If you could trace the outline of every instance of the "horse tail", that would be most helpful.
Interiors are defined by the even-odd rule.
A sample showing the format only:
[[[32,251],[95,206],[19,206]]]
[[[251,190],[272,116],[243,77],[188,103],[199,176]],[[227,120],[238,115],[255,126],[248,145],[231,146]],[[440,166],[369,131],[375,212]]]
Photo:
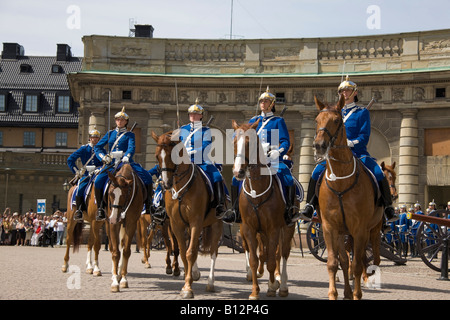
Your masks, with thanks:
[[[78,252],[80,246],[82,241],[82,237],[83,223],[76,223],[76,224],[73,231],[73,253]]]
[[[209,254],[211,249],[212,235],[212,227],[210,226],[206,226],[208,227],[204,227],[203,230],[201,240],[201,250],[202,254]]]

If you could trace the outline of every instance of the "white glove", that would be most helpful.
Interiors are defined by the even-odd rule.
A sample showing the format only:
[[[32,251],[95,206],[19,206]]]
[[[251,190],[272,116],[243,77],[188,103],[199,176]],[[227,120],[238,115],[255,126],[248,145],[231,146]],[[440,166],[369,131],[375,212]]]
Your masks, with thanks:
[[[198,151],[197,150],[193,150],[192,147],[188,147],[186,148],[188,155],[190,155],[194,154]]]
[[[269,153],[269,158],[273,160],[275,160],[279,158],[280,157],[280,153],[279,150],[271,150]]]
[[[125,163],[129,163],[129,157],[125,156],[122,158],[122,162]]]
[[[350,140],[347,139],[347,143],[348,147],[353,148],[354,147],[354,143]]]
[[[96,169],[93,171],[94,175],[97,175],[100,171],[100,169]]]
[[[110,155],[108,154],[104,156],[103,155],[102,162],[106,164],[107,164],[107,165],[111,163],[112,159]]]

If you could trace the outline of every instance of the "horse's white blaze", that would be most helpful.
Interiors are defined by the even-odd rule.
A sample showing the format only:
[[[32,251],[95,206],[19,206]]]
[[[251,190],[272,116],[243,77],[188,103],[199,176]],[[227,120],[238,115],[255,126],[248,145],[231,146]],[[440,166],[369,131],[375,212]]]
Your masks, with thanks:
[[[119,212],[118,208],[116,207],[112,207],[111,215],[110,220],[111,223],[114,224],[118,222]],[[121,189],[119,188],[115,188],[113,192],[114,196],[114,201],[113,205],[119,205],[119,200],[121,193]]]
[[[237,155],[238,155],[235,159],[233,171],[233,173],[237,174],[240,171],[241,167],[245,162],[245,137],[246,136],[242,135],[240,136],[237,142]]]
[[[160,154],[161,160],[161,169],[163,169],[167,168],[166,161],[166,155],[167,157],[165,150],[163,149]],[[163,183],[167,185],[168,181],[168,176],[167,171],[162,171],[161,176],[162,174],[162,179]]]

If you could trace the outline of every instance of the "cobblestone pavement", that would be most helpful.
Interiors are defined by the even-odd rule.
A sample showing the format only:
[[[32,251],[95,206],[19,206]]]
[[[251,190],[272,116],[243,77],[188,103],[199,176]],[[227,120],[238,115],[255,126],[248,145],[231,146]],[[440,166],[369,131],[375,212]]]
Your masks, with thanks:
[[[45,300],[65,299],[70,300],[181,300],[179,293],[183,285],[183,277],[166,276],[164,261],[165,251],[154,250],[150,259],[152,269],[145,269],[141,261],[142,253],[132,253],[129,266],[129,288],[122,289],[120,293],[110,293],[111,275],[111,253],[101,249],[99,258],[103,276],[97,277],[85,273],[85,265],[87,249],[84,245],[77,254],[71,253],[69,273],[60,272],[66,248],[0,246],[0,276],[1,282],[0,299],[5,300],[23,299],[28,300],[40,299]],[[430,269],[418,258],[414,258],[403,266],[396,266],[390,261],[382,260],[379,277],[380,289],[363,289],[363,300],[450,300],[450,281],[438,281],[440,274]],[[222,246],[216,263],[215,285],[216,293],[205,293],[210,261],[208,256],[199,256],[198,263],[201,274],[201,279],[193,284],[195,296],[194,300],[246,300],[251,292],[251,284],[245,280],[245,255]],[[289,296],[285,298],[266,298],[268,276],[267,271],[260,280],[260,300],[327,300],[328,277],[325,263],[319,261],[309,254],[301,255],[298,249],[293,249],[288,265],[289,284]],[[338,290],[341,300],[343,295],[343,283],[338,283]]]

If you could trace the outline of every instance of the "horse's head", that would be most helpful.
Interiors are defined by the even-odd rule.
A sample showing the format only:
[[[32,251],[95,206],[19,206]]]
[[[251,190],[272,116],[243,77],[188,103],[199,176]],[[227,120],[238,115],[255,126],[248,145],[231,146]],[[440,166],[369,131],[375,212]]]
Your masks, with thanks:
[[[261,159],[266,160],[265,156],[258,154],[263,151],[255,129],[258,126],[259,120],[252,124],[242,124],[240,127],[235,120],[232,120],[232,126],[235,130],[234,145],[234,151],[235,159],[233,167],[233,174],[236,179],[241,180],[245,179],[245,173],[250,166],[260,166],[262,163]]]
[[[159,136],[154,132],[152,130],[152,137],[157,143],[155,152],[155,156],[158,162],[161,172],[162,183],[165,189],[170,189],[173,185],[173,177],[181,163],[190,163],[190,159],[182,142],[180,144],[179,130],[175,130],[163,134]]]
[[[129,204],[131,198],[133,185],[133,175],[131,166],[128,164],[124,164],[118,172],[114,176],[110,171],[108,174],[111,184],[108,191],[108,202],[111,209],[110,212],[109,220],[112,225],[120,221],[122,212],[124,212]]]
[[[339,102],[334,106],[325,105],[321,101],[314,97],[316,105],[319,110],[319,113],[315,120],[316,122],[316,134],[313,146],[315,150],[316,157],[320,158],[324,158],[327,154],[330,148],[334,146],[347,145],[345,129],[341,112],[342,109],[345,104],[344,96],[342,94]]]
[[[392,196],[392,199],[395,201],[398,197],[398,193],[395,185],[396,177],[396,173],[394,169],[395,169],[396,162],[394,161],[391,166],[385,164],[384,160],[381,164],[381,167],[388,181],[390,187],[390,191]]]

